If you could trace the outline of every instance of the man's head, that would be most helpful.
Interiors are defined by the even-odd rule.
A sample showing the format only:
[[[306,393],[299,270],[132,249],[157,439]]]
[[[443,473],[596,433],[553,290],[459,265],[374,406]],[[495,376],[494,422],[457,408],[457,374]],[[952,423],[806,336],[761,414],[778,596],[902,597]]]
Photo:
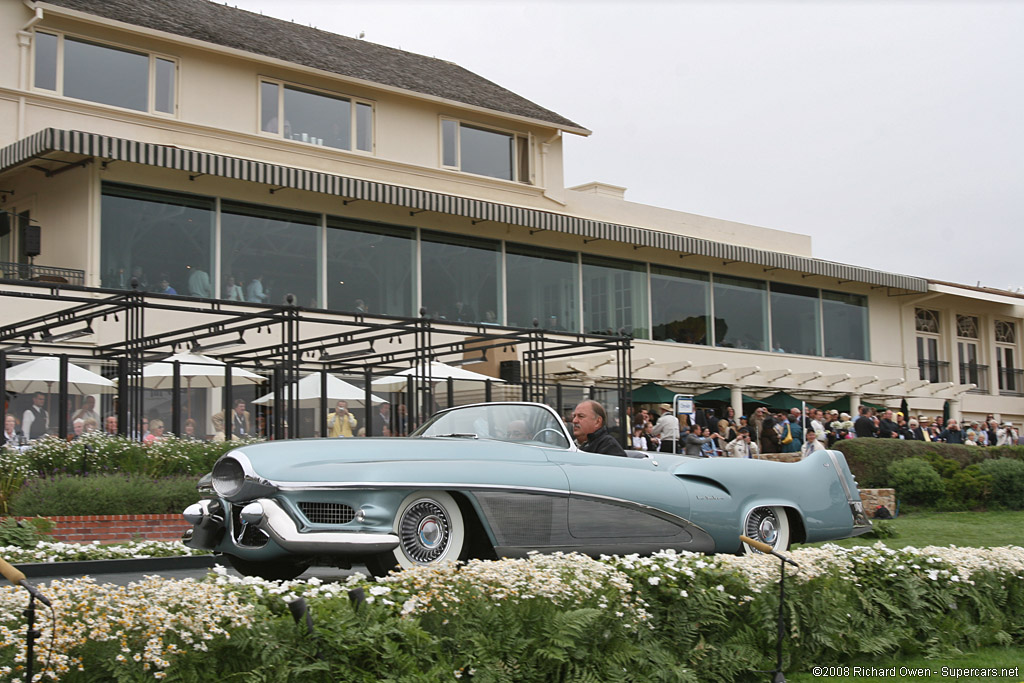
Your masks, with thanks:
[[[336,412],[340,414],[348,411],[347,401],[343,400],[339,400],[336,404]]]
[[[507,438],[516,441],[528,440],[530,436],[527,432],[526,422],[523,420],[513,420],[508,423],[507,430]]]
[[[46,397],[44,393],[40,392],[36,392],[33,396],[33,402],[35,406],[40,407],[45,403]]]
[[[607,417],[604,409],[599,402],[591,400],[585,400],[578,404],[575,409],[572,417],[573,433],[576,438],[586,439],[592,433],[605,426]]]
[[[738,434],[741,438],[749,440],[750,436],[749,428],[745,427],[741,427],[738,431]]]
[[[386,403],[381,403],[379,409],[380,413],[386,415],[390,413],[390,404],[385,402]]]
[[[790,409],[790,416],[792,419],[792,421],[798,420],[801,414],[799,408],[794,407]]]
[[[869,408],[863,405],[859,407],[859,412],[861,416],[867,416],[869,413]]]
[[[884,419],[891,421],[893,420],[893,411],[890,409],[886,409],[883,414]]]
[[[234,412],[241,415],[245,412],[246,404],[245,399],[236,399],[234,402]]]
[[[104,427],[106,433],[111,434],[117,434],[118,430],[118,419],[116,415],[110,415],[105,418]]]

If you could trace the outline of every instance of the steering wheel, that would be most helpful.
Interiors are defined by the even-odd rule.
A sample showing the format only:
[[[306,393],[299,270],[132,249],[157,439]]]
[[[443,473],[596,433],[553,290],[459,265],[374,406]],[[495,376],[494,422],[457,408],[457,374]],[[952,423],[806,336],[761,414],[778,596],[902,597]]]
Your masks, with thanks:
[[[543,428],[537,432],[534,436],[532,440],[537,441],[541,441],[540,437],[543,433],[548,432],[552,432],[558,435],[562,439],[564,440],[564,434],[560,431],[554,428]]]

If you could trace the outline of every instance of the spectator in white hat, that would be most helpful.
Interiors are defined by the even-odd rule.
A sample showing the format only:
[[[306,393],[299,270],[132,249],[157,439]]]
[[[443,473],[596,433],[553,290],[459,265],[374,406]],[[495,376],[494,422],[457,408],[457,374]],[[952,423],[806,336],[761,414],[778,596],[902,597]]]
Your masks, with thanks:
[[[1018,431],[1014,428],[1013,423],[1009,421],[1004,423],[1001,428],[997,430],[997,445],[1001,446],[1006,445],[1016,445],[1018,441]]]

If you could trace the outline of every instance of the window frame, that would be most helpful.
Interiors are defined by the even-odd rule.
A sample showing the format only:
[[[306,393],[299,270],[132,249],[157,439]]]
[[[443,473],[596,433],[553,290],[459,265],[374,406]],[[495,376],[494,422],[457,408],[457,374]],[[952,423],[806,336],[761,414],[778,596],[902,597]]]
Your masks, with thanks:
[[[376,101],[344,93],[261,75],[257,77],[256,129],[258,134],[266,137],[329,150],[352,153],[368,156],[375,156],[377,135],[376,110]],[[285,121],[284,107],[286,87],[299,91],[336,100],[347,100],[350,105],[349,135],[351,143],[349,149],[299,140],[285,137],[283,127],[280,122]],[[263,104],[262,89],[264,84],[277,86],[277,108],[278,132],[263,131],[262,108]],[[368,106],[370,110],[370,150],[358,149],[358,105]]]
[[[62,98],[78,102],[86,102],[93,105],[109,107],[119,110],[146,114],[168,118],[178,118],[180,106],[180,59],[172,55],[103,40],[97,40],[90,37],[68,32],[47,29],[33,30],[30,88],[36,92],[50,93]],[[146,111],[120,105],[73,97],[65,94],[65,75],[64,60],[66,39],[111,50],[130,53],[146,57],[148,61],[147,76]],[[36,86],[36,73],[38,41],[36,38],[40,33],[56,37],[57,41],[55,61],[55,89]],[[157,64],[160,60],[171,63],[173,67],[174,80],[172,92],[173,100],[170,113],[156,109],[157,95]]]
[[[441,115],[439,119],[438,130],[438,161],[439,167],[476,177],[485,178],[535,187],[534,137],[531,133],[479,123],[454,117]],[[513,178],[509,179],[462,170],[461,129],[464,126],[482,131],[511,136],[512,142],[509,160]],[[454,150],[456,163],[452,165],[445,162],[445,121],[455,124]],[[525,145],[525,156],[522,152],[522,145]],[[523,162],[527,167],[524,173]]]

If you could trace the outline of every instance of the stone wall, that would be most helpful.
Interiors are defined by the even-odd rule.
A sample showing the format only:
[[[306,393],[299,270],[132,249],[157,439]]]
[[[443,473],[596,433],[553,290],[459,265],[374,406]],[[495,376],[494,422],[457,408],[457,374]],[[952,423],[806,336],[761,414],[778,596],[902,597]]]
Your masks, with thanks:
[[[891,515],[895,516],[896,512],[896,496],[895,489],[889,488],[879,488],[875,489],[860,489],[861,497],[866,515],[873,518],[878,507],[883,506],[887,508]]]

